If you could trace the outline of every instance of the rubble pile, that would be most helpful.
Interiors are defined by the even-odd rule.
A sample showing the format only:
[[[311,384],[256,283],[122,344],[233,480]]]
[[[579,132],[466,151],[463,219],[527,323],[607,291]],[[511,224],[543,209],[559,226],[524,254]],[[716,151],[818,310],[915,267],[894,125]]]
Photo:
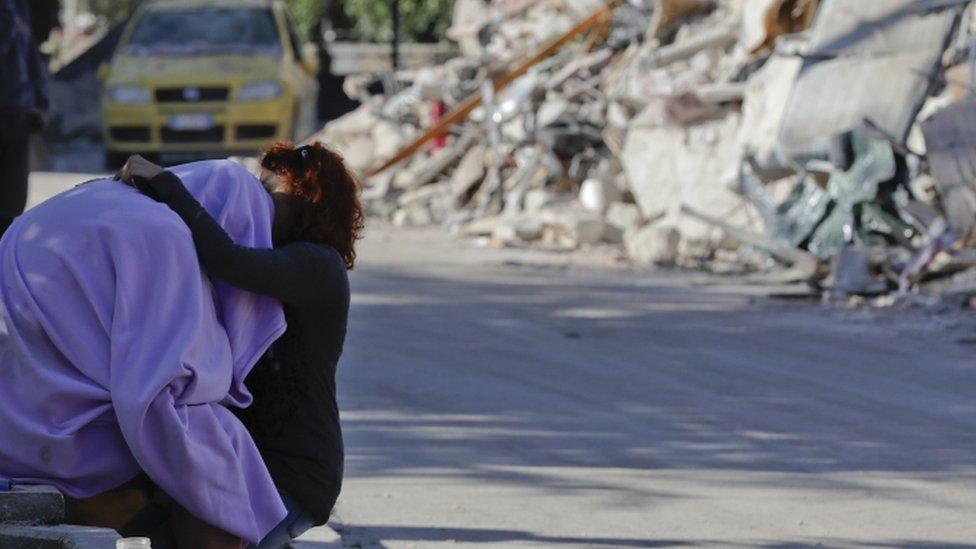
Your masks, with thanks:
[[[976,233],[976,99],[972,98],[976,41],[972,2],[967,0],[571,0],[458,0],[450,37],[458,43],[460,55],[439,66],[381,76],[381,95],[367,76],[347,79],[346,92],[362,101],[362,107],[330,123],[312,138],[335,146],[364,178],[368,207],[399,225],[438,224],[495,246],[539,246],[558,250],[615,245],[634,262],[706,268],[717,271],[764,273],[769,280],[803,281],[836,294],[880,295],[925,287],[976,296],[976,258],[969,249]]]

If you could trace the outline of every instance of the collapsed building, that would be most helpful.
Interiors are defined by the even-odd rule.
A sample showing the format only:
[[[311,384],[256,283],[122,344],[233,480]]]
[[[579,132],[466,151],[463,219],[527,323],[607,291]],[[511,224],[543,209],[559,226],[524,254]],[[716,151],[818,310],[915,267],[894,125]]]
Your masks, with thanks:
[[[976,21],[970,0],[558,0],[457,0],[450,34],[461,54],[438,66],[384,75],[347,78],[346,93],[362,102],[362,107],[328,124],[313,137],[342,151],[349,165],[362,175],[370,211],[400,225],[439,225],[491,245],[576,249],[589,246],[616,246],[634,262],[763,274],[765,280],[804,281],[816,289],[844,295],[903,295],[930,290],[967,299],[976,293],[976,200]]]

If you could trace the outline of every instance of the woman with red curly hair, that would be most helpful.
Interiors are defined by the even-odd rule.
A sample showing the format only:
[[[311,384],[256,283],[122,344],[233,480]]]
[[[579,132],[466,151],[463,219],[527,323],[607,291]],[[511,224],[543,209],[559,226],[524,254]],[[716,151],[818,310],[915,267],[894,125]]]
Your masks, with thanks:
[[[117,176],[169,207],[190,227],[200,262],[212,276],[242,289],[274,297],[282,302],[288,329],[267,351],[245,381],[254,398],[251,407],[235,412],[250,432],[290,513],[257,547],[282,547],[306,530],[327,521],[341,489],[344,455],[336,396],[335,374],[345,337],[350,294],[346,271],[356,263],[355,244],[364,226],[364,214],[358,197],[359,186],[339,155],[319,144],[297,147],[279,142],[266,151],[260,163],[271,180],[269,186],[275,209],[272,228],[273,249],[248,248],[236,245],[224,230],[190,194],[176,175],[137,156],[132,156]]]

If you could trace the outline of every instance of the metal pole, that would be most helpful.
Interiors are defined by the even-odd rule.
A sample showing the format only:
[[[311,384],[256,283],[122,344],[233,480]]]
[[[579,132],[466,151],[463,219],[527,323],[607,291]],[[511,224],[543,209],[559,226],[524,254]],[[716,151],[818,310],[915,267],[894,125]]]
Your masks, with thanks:
[[[400,4],[399,0],[392,0],[392,24],[393,28],[392,41],[392,66],[393,70],[399,69],[400,65],[399,47],[400,37],[400,26],[399,22],[400,16],[399,10]]]

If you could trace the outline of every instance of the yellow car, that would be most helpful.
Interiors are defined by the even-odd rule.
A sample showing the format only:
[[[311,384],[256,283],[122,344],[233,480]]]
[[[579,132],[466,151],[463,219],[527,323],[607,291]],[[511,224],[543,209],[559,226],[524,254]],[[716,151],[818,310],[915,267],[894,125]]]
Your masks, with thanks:
[[[281,0],[149,0],[140,7],[125,28],[111,62],[99,70],[104,84],[101,102],[107,169],[118,168],[129,154],[140,153],[167,163],[199,158],[254,153],[277,139],[301,139],[315,131],[318,63],[313,47],[303,47]]]

